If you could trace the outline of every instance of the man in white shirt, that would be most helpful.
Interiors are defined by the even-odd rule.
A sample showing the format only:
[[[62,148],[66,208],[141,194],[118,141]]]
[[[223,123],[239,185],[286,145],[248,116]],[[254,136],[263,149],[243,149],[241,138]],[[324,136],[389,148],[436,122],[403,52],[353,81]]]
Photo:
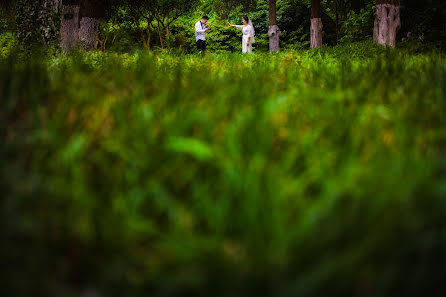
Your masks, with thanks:
[[[205,26],[205,23],[209,20],[208,16],[203,16],[201,20],[198,21],[195,25],[195,32],[197,48],[198,51],[201,52],[205,53],[206,49],[206,45],[205,32],[209,31],[210,30],[208,26]]]

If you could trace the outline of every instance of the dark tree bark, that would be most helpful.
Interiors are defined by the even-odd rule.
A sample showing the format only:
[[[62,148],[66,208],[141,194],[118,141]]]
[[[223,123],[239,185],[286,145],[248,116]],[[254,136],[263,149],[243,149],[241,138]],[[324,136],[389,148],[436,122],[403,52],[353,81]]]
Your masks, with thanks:
[[[270,0],[269,3],[269,27],[268,34],[270,39],[269,44],[270,53],[271,52],[277,52],[281,49],[280,48],[279,38],[281,34],[279,27],[277,26],[276,9],[276,0]]]
[[[61,47],[64,52],[67,52],[77,47],[79,40],[79,28],[80,14],[79,16],[80,8],[80,0],[62,0],[62,9],[61,32]]]
[[[14,5],[12,4],[15,4],[15,1],[11,0],[4,0],[0,2],[0,7],[4,8],[4,9],[9,11],[10,10],[11,10]]]
[[[276,0],[270,0],[269,3],[269,26],[271,26],[276,25],[277,21],[276,12]]]
[[[311,0],[311,48],[315,48],[323,46],[322,45],[322,31],[323,27],[321,18],[322,10],[320,2],[320,0]]]
[[[82,46],[85,50],[90,50],[95,48],[98,40],[99,28],[101,20],[104,16],[104,8],[100,0],[81,0],[80,11],[79,35],[79,39]]]
[[[40,11],[40,18],[44,19],[45,21],[41,28],[43,32],[45,40],[47,41],[47,44],[53,44],[53,42],[59,41],[61,8],[61,0],[41,0],[40,4],[42,7]]]
[[[104,8],[102,0],[62,0],[62,7],[61,38],[61,46],[64,52],[66,52],[80,46],[84,49],[89,50],[96,48],[98,41],[99,28],[101,19],[104,17]]]
[[[400,10],[401,0],[377,0],[376,7],[376,15],[374,27],[374,39],[378,44],[390,46],[394,48],[396,45],[396,35],[401,26],[400,14]]]
[[[160,24],[159,20],[157,20],[157,24],[158,34],[160,39],[161,49],[164,49],[164,42],[162,36],[161,30],[160,28]]]

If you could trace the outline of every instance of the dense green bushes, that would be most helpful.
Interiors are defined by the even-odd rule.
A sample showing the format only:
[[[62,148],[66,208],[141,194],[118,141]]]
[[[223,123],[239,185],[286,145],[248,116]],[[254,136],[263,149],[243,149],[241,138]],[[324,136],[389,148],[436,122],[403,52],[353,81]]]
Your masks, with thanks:
[[[1,230],[2,296],[74,296],[96,294],[100,296],[418,296],[438,296],[445,273],[446,164],[444,158],[446,139],[445,58],[436,54],[413,55],[405,51],[388,51],[367,42],[328,49],[249,55],[216,53],[203,57],[192,55],[148,55],[145,51],[129,55],[82,53],[48,59],[33,59],[23,62],[12,56],[0,61],[0,142]]]
[[[257,32],[255,51],[268,52],[268,1],[262,0],[250,1],[251,5],[236,5],[240,1],[220,1],[208,0],[202,2],[194,9],[184,14],[171,24],[169,34],[161,28],[160,32],[163,39],[163,46],[176,51],[190,53],[195,52],[194,23],[204,14],[212,16],[210,22],[214,30],[208,35],[208,50],[213,51],[226,51],[237,52],[241,50],[241,31],[226,26],[228,20],[235,23],[241,23],[242,16],[246,14],[253,20]],[[0,4],[0,33],[12,33],[26,47],[42,46],[53,50],[59,46],[60,11],[55,8],[40,9],[40,2],[33,0],[21,0],[19,1],[8,1],[10,5]],[[401,10],[402,26],[398,33],[397,45],[408,46],[423,50],[433,47],[444,48],[446,30],[442,21],[446,15],[446,3],[441,0],[430,0],[426,1],[406,0]],[[332,46],[336,44],[367,40],[372,38],[375,13],[375,1],[369,0],[361,1],[363,5],[361,13],[355,14],[351,9],[350,1],[330,0],[322,0],[323,40],[325,45]],[[102,22],[99,37],[99,49],[121,53],[131,53],[143,49],[142,34],[147,38],[147,20],[141,17],[136,27],[134,17],[125,5],[119,6],[122,1],[116,1],[107,12]],[[310,0],[277,0],[277,23],[282,32],[280,40],[282,49],[300,50],[309,48],[310,34]],[[151,39],[150,47],[157,52],[161,47],[160,36],[154,19],[149,30]]]
[[[241,18],[245,14],[251,17],[256,28],[256,39],[255,50],[264,52],[268,51],[268,3],[262,0],[258,0],[255,8],[248,10],[242,6],[232,8],[231,10],[222,12],[212,6],[212,2],[204,2],[199,9],[180,18],[172,24],[170,39],[163,34],[168,41],[168,46],[172,48],[178,48],[183,52],[195,52],[194,24],[203,14],[211,15],[210,24],[214,30],[208,36],[208,47],[210,51],[229,51],[236,52],[241,50],[241,44],[240,31],[226,26],[228,20],[235,23],[241,23]],[[402,10],[402,27],[398,34],[398,45],[406,46],[410,43],[418,48],[422,47],[429,48],[433,46],[442,47],[444,43],[444,39],[441,22],[436,21],[444,18],[446,11],[443,4],[439,4],[437,0],[430,0],[429,3],[408,1]],[[375,11],[374,1],[364,1],[365,4],[360,13],[356,14],[348,9],[344,11],[338,11],[338,19],[333,8],[333,3],[329,1],[327,3],[323,2],[324,44],[331,46],[340,43],[347,43],[372,39]],[[309,1],[299,0],[284,1],[277,0],[277,22],[282,31],[281,42],[281,49],[309,49],[310,31]],[[117,31],[108,29],[109,40],[114,39],[114,34],[118,34],[113,46],[109,47],[110,50],[131,52],[143,46],[139,34],[132,23],[125,20]],[[157,49],[161,46],[157,30],[151,30],[151,47]],[[146,32],[146,24],[141,24],[142,31]],[[407,32],[411,32],[411,40],[407,40]]]
[[[16,42],[15,36],[14,34],[10,32],[5,32],[7,33],[1,33],[0,36],[0,57],[8,57],[15,48]]]
[[[373,30],[370,29],[374,27],[375,11],[376,9],[374,5],[370,4],[363,8],[359,14],[351,12],[345,22],[343,23],[341,31],[343,36],[340,40],[341,43],[346,43],[364,40],[373,38]]]

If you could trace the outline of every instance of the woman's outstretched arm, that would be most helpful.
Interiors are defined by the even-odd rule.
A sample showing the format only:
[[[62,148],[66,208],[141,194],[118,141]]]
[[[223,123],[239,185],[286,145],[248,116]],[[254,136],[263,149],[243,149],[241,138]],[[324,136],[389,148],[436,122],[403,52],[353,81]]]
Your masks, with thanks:
[[[237,25],[231,24],[228,20],[228,25],[234,27],[239,28],[240,29],[244,27],[241,25]]]

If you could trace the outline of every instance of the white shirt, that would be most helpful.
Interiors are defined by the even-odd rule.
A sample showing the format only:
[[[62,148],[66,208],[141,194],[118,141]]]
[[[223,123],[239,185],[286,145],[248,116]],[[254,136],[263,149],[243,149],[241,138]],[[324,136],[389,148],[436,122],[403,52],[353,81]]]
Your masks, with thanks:
[[[195,31],[196,41],[201,40],[205,40],[205,28],[203,24],[202,25],[201,20],[199,20],[195,25]]]

